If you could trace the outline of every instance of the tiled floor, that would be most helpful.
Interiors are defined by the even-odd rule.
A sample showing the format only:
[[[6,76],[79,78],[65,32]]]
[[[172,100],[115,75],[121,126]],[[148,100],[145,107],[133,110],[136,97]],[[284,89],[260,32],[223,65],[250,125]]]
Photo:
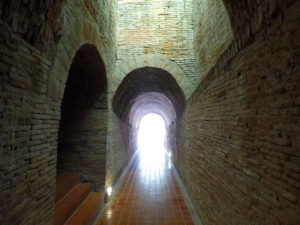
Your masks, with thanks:
[[[165,154],[160,154],[160,157],[153,158],[147,154],[139,153],[135,159],[134,162],[126,175],[120,190],[116,195],[111,205],[106,209],[104,211],[96,224],[99,225],[133,225],[154,224],[173,225],[177,224],[186,225],[192,225],[193,223],[189,212],[186,206],[180,190],[175,178],[174,172],[168,158]]]

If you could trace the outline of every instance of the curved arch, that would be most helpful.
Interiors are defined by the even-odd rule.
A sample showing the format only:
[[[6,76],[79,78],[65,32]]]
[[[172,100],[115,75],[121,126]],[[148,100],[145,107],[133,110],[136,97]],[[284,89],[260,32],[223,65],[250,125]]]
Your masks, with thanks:
[[[138,127],[139,122],[146,114],[153,113],[160,115],[164,120],[166,124],[166,126],[169,126],[176,118],[176,112],[174,107],[171,101],[164,94],[155,92],[147,92],[149,93],[140,94],[135,100],[134,104],[133,104],[129,113],[129,123],[133,125],[131,126]]]
[[[107,82],[105,65],[96,47],[91,44],[83,44],[76,53],[72,63],[70,67],[63,98],[61,105],[61,118],[58,139],[57,164],[57,169],[58,173],[75,173],[79,175],[81,180],[92,183],[93,190],[104,190],[105,178],[106,156],[107,108]]]
[[[69,73],[69,69],[78,50],[87,43],[94,46],[97,50],[104,64],[108,74],[110,74],[111,69],[113,65],[112,63],[108,63],[110,55],[107,52],[104,45],[100,45],[103,43],[103,38],[100,34],[97,25],[93,23],[89,23],[88,21],[82,21],[78,27],[71,27],[72,31],[71,33],[80,33],[76,37],[68,35],[63,36],[59,41],[57,45],[57,48],[54,60],[49,71],[49,78],[48,83],[47,96],[57,99],[62,99],[64,93],[65,85]],[[107,80],[109,80],[111,76],[107,76]],[[65,43],[71,43],[69,42],[73,43],[68,45]]]
[[[155,113],[161,115],[164,119],[166,121],[168,134],[168,139],[171,147],[172,145],[175,149],[173,138],[175,134],[174,126],[176,128],[177,120],[181,115],[185,107],[185,96],[179,85],[172,75],[168,71],[158,68],[150,67],[146,66],[146,67],[136,69],[130,72],[122,81],[115,93],[112,103],[112,108],[122,122],[122,136],[126,147],[129,151],[128,152],[133,153],[136,149],[136,144],[138,128],[137,124],[144,115],[151,113]]]
[[[112,81],[112,91],[115,91],[127,74],[134,70],[145,67],[152,67],[161,69],[167,71],[176,81],[180,87],[183,91],[185,98],[188,99],[191,95],[193,91],[193,88],[191,88],[193,85],[187,76],[181,68],[177,64],[166,57],[162,55],[158,54],[150,54],[148,55],[143,55],[136,57],[128,58],[119,62],[117,69],[113,72],[114,81]]]
[[[117,89],[113,98],[112,106],[114,111],[123,121],[127,121],[129,113],[138,96],[144,93],[154,92],[158,92],[164,94],[172,103],[178,116],[180,115],[184,109],[185,103],[185,98],[182,89],[173,77],[168,71],[159,68],[149,67],[143,67],[132,71],[124,78],[122,82]]]

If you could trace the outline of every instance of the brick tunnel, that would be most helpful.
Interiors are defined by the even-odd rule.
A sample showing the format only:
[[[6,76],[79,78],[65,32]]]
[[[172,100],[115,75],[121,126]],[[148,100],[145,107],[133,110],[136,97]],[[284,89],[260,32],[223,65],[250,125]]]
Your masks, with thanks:
[[[169,139],[168,142],[174,144],[174,140],[176,135],[175,130],[176,125],[180,118],[185,106],[185,99],[184,94],[172,75],[166,71],[162,69],[151,67],[144,67],[131,71],[122,82],[115,93],[112,104],[113,109],[116,114],[122,121],[122,136],[127,147],[131,152],[132,156],[136,150],[137,144],[137,134],[138,130],[137,128],[141,119],[146,115],[150,113],[155,113],[161,116],[165,121],[167,127]]]
[[[104,225],[181,224],[226,225],[300,225],[300,67],[299,58],[300,44],[300,2],[296,0],[239,1],[207,0],[67,0],[13,0],[0,0],[0,184],[0,225],[7,225]],[[152,117],[161,121],[161,125],[148,122],[154,128],[141,138],[145,119]]]

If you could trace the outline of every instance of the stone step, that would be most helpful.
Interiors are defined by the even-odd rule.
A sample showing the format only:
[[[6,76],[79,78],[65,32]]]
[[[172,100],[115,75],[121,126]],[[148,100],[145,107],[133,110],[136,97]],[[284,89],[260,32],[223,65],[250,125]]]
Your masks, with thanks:
[[[66,225],[92,225],[95,219],[99,212],[101,207],[104,203],[104,193],[95,192],[94,193],[90,193],[86,200],[74,213],[65,224]]]
[[[55,202],[57,202],[63,197],[70,191],[78,184],[79,184],[79,176],[76,174],[74,174],[58,173],[56,179],[56,187]]]
[[[63,225],[75,211],[82,203],[89,194],[91,191],[91,184],[79,184],[75,187],[68,193],[57,202],[55,206],[54,215],[54,224],[57,225]]]

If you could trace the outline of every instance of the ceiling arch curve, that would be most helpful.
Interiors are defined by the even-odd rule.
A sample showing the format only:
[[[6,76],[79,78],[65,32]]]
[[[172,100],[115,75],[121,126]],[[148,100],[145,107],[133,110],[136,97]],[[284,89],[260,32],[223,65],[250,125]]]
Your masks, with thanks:
[[[167,118],[172,118],[172,120],[182,114],[185,106],[185,97],[183,91],[171,74],[163,69],[151,67],[144,67],[132,71],[125,77],[119,86],[113,98],[112,106],[114,111],[121,120],[131,122],[132,118],[136,118],[138,111],[139,117],[151,112],[155,112],[163,116],[167,122]]]
[[[114,92],[123,80],[130,72],[140,68],[148,67],[152,67],[156,68],[161,69],[168,72],[176,81],[183,92],[185,99],[189,98],[193,92],[193,83],[189,79],[180,66],[166,57],[162,55],[158,54],[150,54],[146,55],[142,55],[137,57],[128,58],[119,62],[117,68],[113,73],[114,81],[112,81],[112,91]]]

